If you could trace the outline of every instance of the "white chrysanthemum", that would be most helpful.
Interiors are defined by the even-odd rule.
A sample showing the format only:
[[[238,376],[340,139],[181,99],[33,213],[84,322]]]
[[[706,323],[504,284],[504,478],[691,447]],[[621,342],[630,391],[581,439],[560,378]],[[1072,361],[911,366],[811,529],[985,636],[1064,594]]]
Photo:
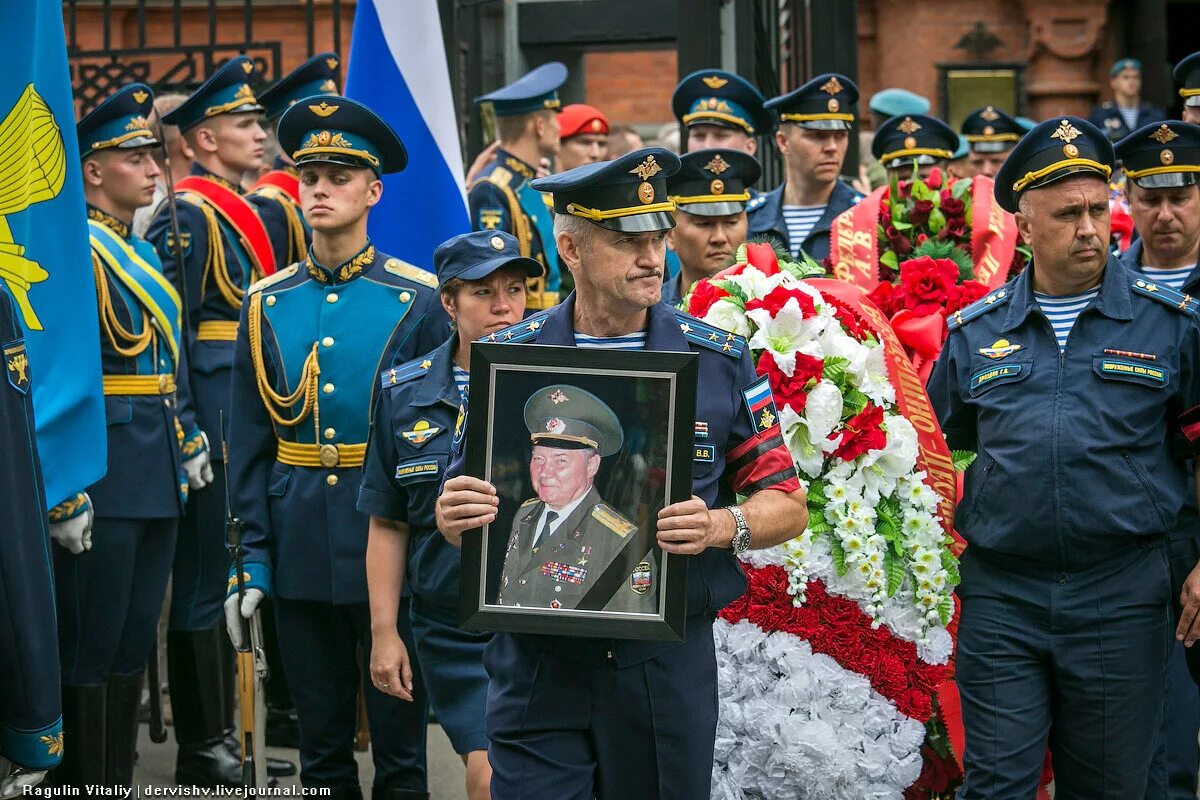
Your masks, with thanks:
[[[882,344],[875,344],[869,348],[860,373],[855,376],[858,380],[858,387],[874,404],[882,406],[895,403],[895,390],[891,382],[887,371],[885,353]]]
[[[882,450],[872,450],[863,455],[862,466],[878,466],[884,476],[895,479],[911,473],[915,469],[918,452],[918,437],[915,428],[905,417],[897,414],[885,414],[886,445]]]
[[[706,323],[746,338],[751,337],[751,327],[744,310],[735,303],[727,300],[722,299],[715,302],[710,308],[703,318]]]
[[[843,410],[843,397],[840,389],[830,381],[820,381],[809,393],[803,416],[806,420],[810,442],[816,443],[824,442],[839,424]]]

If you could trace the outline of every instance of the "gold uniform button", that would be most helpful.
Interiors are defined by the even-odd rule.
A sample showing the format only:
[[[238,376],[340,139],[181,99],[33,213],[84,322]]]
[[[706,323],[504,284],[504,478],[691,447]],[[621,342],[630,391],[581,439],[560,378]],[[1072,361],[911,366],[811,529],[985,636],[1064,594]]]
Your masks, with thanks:
[[[334,391],[335,387],[333,383],[326,383],[323,387],[324,393],[328,394]]]
[[[322,345],[326,347],[331,347],[334,343],[334,338],[327,336],[322,339]]]
[[[339,298],[337,293],[331,292],[327,294],[326,299],[328,303],[336,303]]]
[[[336,430],[331,427],[324,430],[324,437],[328,440],[332,440],[336,434]]]
[[[411,298],[411,293],[404,291],[399,294],[399,298],[400,302],[404,302],[405,303],[409,302]]]
[[[340,458],[339,452],[334,445],[325,444],[320,446],[319,451],[319,462],[322,467],[329,468],[338,466]]]
[[[277,303],[277,298],[273,295],[267,297],[265,302],[269,306],[273,306]]]
[[[326,479],[327,485],[332,486],[337,485],[339,479],[337,475],[333,474],[329,474]]]

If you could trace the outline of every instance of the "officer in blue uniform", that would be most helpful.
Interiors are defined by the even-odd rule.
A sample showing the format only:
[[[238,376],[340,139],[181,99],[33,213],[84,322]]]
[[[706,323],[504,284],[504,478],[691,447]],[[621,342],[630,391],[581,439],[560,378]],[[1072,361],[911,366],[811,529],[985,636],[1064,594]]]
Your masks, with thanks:
[[[562,107],[557,91],[567,78],[567,68],[559,62],[549,62],[534,69],[513,83],[477,98],[475,103],[489,103],[496,118],[499,146],[492,161],[486,165],[468,189],[468,200],[471,223],[475,230],[505,231],[517,237],[522,255],[538,261],[546,270],[544,277],[531,279],[526,306],[532,310],[546,309],[558,304],[562,278],[553,229],[553,214],[547,198],[529,185],[536,176],[540,160],[556,155],[560,145],[557,113]]]
[[[680,158],[680,170],[668,178],[667,188],[670,199],[676,205],[675,226],[667,235],[668,246],[681,257],[681,271],[676,277],[667,279],[662,292],[662,301],[672,306],[677,306],[695,281],[709,277],[727,266],[736,248],[746,240],[747,222],[746,206],[751,200],[750,187],[761,175],[761,167],[754,157],[744,152],[726,149],[707,149],[687,153]]]
[[[1200,124],[1200,50],[1184,58],[1174,67],[1173,76],[1176,82],[1180,84],[1179,94],[1183,99],[1182,120],[1193,124]]]
[[[176,248],[168,203],[162,203],[147,229],[146,239],[157,249],[167,279],[176,287],[183,283],[189,329],[183,338],[196,419],[210,444],[223,437],[218,422],[222,412],[229,419],[229,375],[238,311],[245,289],[275,262],[247,242],[269,241],[253,208],[241,198],[237,180],[260,163],[265,135],[258,121],[262,109],[247,82],[254,70],[251,60],[238,56],[223,65],[182,104],[163,118],[164,123],[178,126],[196,154],[191,176],[177,184],[176,207],[181,240]],[[232,656],[219,630],[228,562],[225,538],[225,468],[221,447],[212,448],[213,482],[191,493],[180,531],[172,577],[172,592],[167,639],[169,685],[177,688],[172,697],[173,726],[178,746],[175,777],[178,783],[204,786],[241,785],[237,738],[232,735],[235,685]],[[291,774],[293,765],[274,760],[268,764],[271,774]]]
[[[489,678],[487,717],[493,797],[620,797],[703,798],[709,796],[717,712],[715,656],[711,625],[717,611],[745,591],[745,580],[734,553],[787,540],[806,519],[805,499],[772,409],[753,414],[747,398],[761,396],[765,380],[757,377],[745,341],[659,302],[665,231],[673,225],[665,179],[679,169],[677,156],[661,148],[645,148],[610,161],[591,164],[536,181],[535,188],[553,193],[560,251],[576,282],[576,290],[558,307],[489,336],[487,341],[575,346],[591,337],[621,337],[635,343],[644,334],[644,349],[694,353],[698,361],[696,421],[701,443],[693,470],[692,499],[662,508],[657,518],[657,543],[665,551],[692,555],[688,573],[686,639],[683,643],[495,634],[484,655]],[[436,509],[440,531],[457,545],[463,532],[496,521],[496,487],[476,477],[458,474],[446,481]]]
[[[1048,741],[1058,798],[1140,798],[1147,787],[1161,717],[1172,602],[1165,541],[1194,485],[1169,445],[1173,431],[1200,438],[1200,335],[1196,300],[1127,269],[1107,253],[1109,214],[1107,182],[1116,159],[1105,133],[1078,117],[1057,117],[1034,127],[1014,149],[995,180],[998,205],[1013,214],[1034,255],[1031,266],[1015,279],[949,319],[950,335],[929,380],[929,393],[950,446],[979,454],[968,471],[955,525],[969,543],[961,562],[961,610],[956,667],[966,739],[964,799],[1034,796]]]
[[[234,359],[229,453],[234,511],[243,519],[247,594],[239,609],[248,618],[266,594],[273,596],[283,662],[300,722],[301,781],[305,787],[330,787],[337,798],[361,797],[353,747],[360,669],[355,653],[371,649],[365,566],[368,518],[354,508],[380,369],[433,349],[431,331],[450,332],[430,273],[377,251],[367,236],[367,215],[382,193],[381,175],[403,170],[408,156],[392,129],[360,102],[331,95],[322,107],[300,102],[283,114],[278,125],[280,143],[299,165],[304,213],[315,234],[306,259],[253,285],[244,302]],[[375,769],[374,798],[425,798],[424,732],[426,711],[423,690],[407,703],[368,686],[365,693]],[[240,637],[236,576],[230,580],[226,612],[231,637]],[[400,635],[410,636],[408,625],[400,625]]]
[[[31,388],[31,368],[25,346],[25,336],[15,303],[4,286],[0,286],[0,365],[5,379],[0,380],[0,475],[5,476],[0,491],[0,530],[5,531],[4,546],[0,551],[0,583],[5,587],[0,596],[0,671],[7,685],[23,691],[0,691],[0,794],[21,783],[36,784],[39,772],[55,767],[63,757],[63,725],[59,692],[60,671],[55,632],[55,602],[45,510],[45,498],[35,434]],[[9,777],[9,762],[34,773]],[[103,718],[92,730],[103,738]],[[77,745],[82,751],[89,747],[81,738]]]
[[[276,269],[280,270],[303,259],[311,241],[311,234],[300,210],[298,199],[298,173],[288,157],[281,152],[276,158],[271,170],[259,179],[246,195],[246,199],[256,210],[267,230],[274,252]],[[324,52],[314,56],[262,92],[257,99],[264,109],[263,116],[273,134],[275,125],[283,112],[302,99],[338,93],[338,69],[340,62],[335,52]]]
[[[1122,264],[1156,282],[1192,296],[1200,295],[1200,271],[1195,264],[1200,253],[1200,127],[1182,122],[1150,123],[1116,144],[1115,151],[1125,173],[1129,212],[1140,235],[1120,257]],[[1189,664],[1200,677],[1200,650],[1172,644],[1160,747],[1166,766],[1167,786],[1152,785],[1146,796],[1190,800],[1196,796],[1200,753],[1196,742],[1200,724],[1200,694],[1188,670]],[[1194,497],[1187,495],[1177,528],[1169,536],[1168,550],[1170,559],[1173,601],[1177,604],[1187,576],[1200,561],[1200,522]],[[1194,465],[1190,459],[1185,467],[1190,474]]]
[[[1002,109],[989,105],[971,112],[964,120],[959,130],[969,144],[969,162],[974,174],[994,178],[1009,153],[1025,132],[1017,120]]]
[[[471,800],[486,798],[490,777],[484,719],[488,679],[483,667],[483,652],[492,635],[459,629],[459,551],[438,534],[433,512],[438,489],[450,461],[458,454],[462,443],[460,420],[467,398],[472,341],[523,319],[526,280],[544,272],[539,262],[521,256],[517,238],[503,232],[475,231],[454,237],[441,245],[434,253],[443,305],[453,317],[455,332],[442,346],[401,366],[383,370],[357,508],[371,515],[367,583],[375,601],[372,630],[392,629],[398,610],[401,585],[412,592],[410,619],[431,704],[441,727],[466,765],[466,790]],[[407,654],[401,638],[374,636],[371,673],[376,686],[386,693],[403,696],[401,671]]]
[[[1094,107],[1089,115],[1088,121],[1103,131],[1112,142],[1120,141],[1133,131],[1153,122],[1161,122],[1167,118],[1164,110],[1141,100],[1142,74],[1142,64],[1138,59],[1125,57],[1117,60],[1110,69],[1110,84],[1114,97]]]
[[[749,236],[754,237],[767,235],[776,240],[795,257],[802,252],[820,263],[829,256],[830,228],[837,216],[860,201],[863,195],[840,178],[855,116],[854,106],[859,96],[858,88],[848,77],[834,73],[823,73],[793,91],[766,101],[765,108],[778,116],[779,128],[774,136],[785,163],[785,181],[771,192],[753,199],[749,204]]]
[[[182,391],[177,401],[176,379],[186,388],[186,354],[182,346],[182,304],[175,288],[165,278],[155,249],[129,230],[135,210],[151,202],[159,170],[150,149],[158,143],[148,125],[154,95],[146,85],[131,84],[114,93],[77,124],[101,329],[101,363],[108,436],[108,466],[105,478],[87,489],[94,516],[92,545],[61,540],[54,549],[65,724],[74,746],[68,747],[65,766],[51,776],[53,781],[75,786],[90,783],[131,786],[143,674],[151,651],[174,552],[177,530],[190,489],[202,489],[212,478],[207,442]],[[52,520],[81,513],[88,503],[81,496],[51,511]]]
[[[944,170],[959,146],[959,135],[941,120],[931,116],[915,114],[889,118],[879,127],[872,142],[872,153],[887,171],[890,180],[893,174],[900,180],[908,180],[913,176],[914,162],[920,178],[926,178],[934,167]]]

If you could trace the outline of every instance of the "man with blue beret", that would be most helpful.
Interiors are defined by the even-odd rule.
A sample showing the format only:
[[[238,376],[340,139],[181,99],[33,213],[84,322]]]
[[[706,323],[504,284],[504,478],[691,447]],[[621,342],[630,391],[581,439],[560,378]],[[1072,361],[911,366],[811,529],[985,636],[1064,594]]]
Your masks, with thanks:
[[[1149,124],[1117,143],[1115,150],[1126,176],[1125,189],[1131,217],[1139,236],[1119,258],[1128,269],[1142,273],[1153,282],[1192,296],[1200,295],[1200,270],[1196,267],[1200,249],[1200,127],[1185,122],[1173,121]],[[1200,694],[1188,668],[1200,678],[1200,650],[1172,643],[1163,724],[1160,736],[1160,752],[1166,765],[1166,785],[1153,784],[1146,797],[1195,798],[1200,755],[1196,742],[1200,726]],[[1179,521],[1168,540],[1175,619],[1180,617],[1179,601],[1186,579],[1200,560],[1200,519],[1194,498],[1187,496]]]
[[[847,76],[824,72],[791,92],[768,100],[764,107],[777,116],[778,128],[774,137],[785,164],[785,181],[771,192],[753,199],[748,207],[750,236],[771,235],[796,257],[802,252],[819,262],[829,255],[830,228],[837,216],[861,200],[863,195],[840,178],[845,159],[859,95],[858,88]]]
[[[928,114],[931,108],[930,101],[923,96],[902,88],[891,87],[883,89],[872,95],[868,103],[873,123],[872,127],[876,129],[885,121],[892,117],[920,114]]]
[[[560,128],[557,115],[562,106],[558,90],[568,77],[566,67],[558,62],[547,62],[510,84],[475,99],[478,104],[489,103],[495,118],[499,144],[494,156],[468,188],[468,203],[473,229],[505,231],[517,236],[523,256],[535,259],[546,268],[545,276],[530,279],[527,307],[532,310],[550,308],[558,303],[561,276],[558,258],[554,243],[553,216],[545,197],[530,186],[543,159],[555,156],[560,148]]]
[[[1108,182],[1116,159],[1106,133],[1078,117],[1062,116],[1038,124],[1016,145],[996,177],[995,195],[1033,251],[1032,263],[1021,275],[949,318],[949,337],[929,380],[928,391],[950,446],[978,453],[967,473],[955,525],[969,544],[961,560],[960,615],[956,670],[965,735],[963,799],[1034,796],[1047,745],[1051,751],[1058,798],[1143,798],[1150,782],[1162,715],[1172,600],[1166,541],[1197,481],[1170,444],[1177,434],[1191,451],[1200,437],[1200,331],[1196,300],[1140,273],[1130,272],[1108,251],[1109,215]]]
[[[885,169],[890,180],[893,175],[899,180],[908,180],[914,177],[914,164],[919,177],[926,178],[934,167],[945,169],[960,144],[958,134],[941,120],[927,115],[916,114],[890,118],[879,127],[872,142],[872,153]]]
[[[1174,67],[1173,76],[1176,82],[1180,84],[1179,94],[1183,100],[1182,121],[1194,124],[1200,124],[1200,51],[1196,51],[1183,59]]]
[[[343,96],[304,99],[285,112],[277,125],[280,144],[299,166],[301,207],[314,235],[306,259],[254,284],[247,292],[239,322],[232,374],[229,454],[232,509],[244,521],[244,598],[240,599],[233,569],[224,608],[230,637],[239,645],[242,633],[239,617],[251,618],[264,597],[272,596],[283,663],[299,719],[302,785],[331,789],[335,798],[361,797],[353,748],[361,670],[356,652],[370,652],[371,638],[365,568],[368,518],[354,508],[380,369],[434,349],[450,332],[429,272],[378,251],[367,236],[367,216],[383,192],[382,175],[401,171],[407,163],[406,149],[391,128],[366,106]],[[375,773],[372,796],[404,800],[427,798],[424,754],[425,700],[423,687],[403,701],[368,685],[365,694]],[[411,639],[406,613],[398,623],[399,635]]]
[[[737,247],[746,240],[748,227],[746,207],[751,200],[749,187],[761,177],[761,167],[754,157],[742,151],[727,149],[706,149],[687,153],[680,157],[680,170],[666,180],[669,197],[675,205],[675,227],[667,232],[667,244],[679,257],[681,265],[679,274],[665,282],[662,293],[662,301],[672,306],[677,306],[695,282],[709,277],[728,266]]]
[[[960,129],[969,146],[969,158],[973,173],[994,178],[1009,153],[1025,132],[1016,119],[1001,109],[989,105],[971,112],[964,120]]]
[[[299,208],[298,172],[287,153],[276,154],[272,169],[261,176],[246,194],[247,201],[254,206],[267,229],[275,256],[275,269],[280,270],[303,259],[312,237]],[[314,56],[262,92],[258,97],[270,135],[274,138],[274,128],[282,113],[300,100],[310,97],[337,94],[340,61],[335,53],[325,52]]]
[[[1107,100],[1093,108],[1088,117],[1090,123],[1105,132],[1108,138],[1114,143],[1126,137],[1133,131],[1150,123],[1167,119],[1165,111],[1141,99],[1142,79],[1142,64],[1137,58],[1124,57],[1117,60],[1110,69],[1110,85],[1114,99]]]
[[[696,424],[708,446],[697,448],[690,500],[665,506],[657,516],[657,544],[666,552],[690,555],[684,643],[495,633],[484,656],[490,679],[487,716],[493,797],[615,797],[704,798],[709,797],[717,714],[716,664],[712,632],[714,614],[746,590],[736,554],[786,541],[806,523],[806,500],[783,441],[765,378],[756,376],[746,341],[660,302],[667,230],[674,224],[666,179],[679,170],[679,158],[663,148],[646,148],[607,162],[588,165],[535,181],[534,188],[553,194],[558,249],[577,286],[561,305],[487,337],[487,341],[629,350],[691,352],[697,357]],[[457,546],[464,532],[495,522],[499,502],[494,485],[462,473],[463,459],[452,464],[436,508],[440,531]],[[752,413],[750,397],[768,403],[767,413]],[[643,579],[636,566],[625,580],[634,587]]]
[[[756,136],[768,133],[772,120],[763,107],[764,97],[758,89],[739,75],[719,69],[705,69],[693,72],[682,79],[676,87],[671,100],[672,112],[686,132],[683,142],[684,151],[715,148],[738,149],[754,156],[758,147]]]

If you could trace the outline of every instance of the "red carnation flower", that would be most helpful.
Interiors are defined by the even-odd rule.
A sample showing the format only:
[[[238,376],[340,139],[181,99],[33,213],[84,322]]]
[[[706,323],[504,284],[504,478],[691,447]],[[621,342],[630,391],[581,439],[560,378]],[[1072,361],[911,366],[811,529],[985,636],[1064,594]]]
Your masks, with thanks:
[[[988,287],[983,284],[973,280],[967,280],[951,289],[946,305],[946,314],[952,314],[980,299],[988,293]]]
[[[698,318],[703,318],[717,301],[730,295],[729,293],[707,280],[701,280],[695,287],[689,300],[688,313]]]
[[[930,215],[934,208],[933,200],[917,200],[913,206],[909,213],[909,222],[914,225],[925,225],[929,220]]]
[[[849,308],[840,301],[830,295],[826,295],[825,300],[833,309],[835,316],[849,334],[859,341],[865,340],[870,331],[867,325]]]
[[[830,435],[830,440],[840,437],[840,442],[832,455],[845,461],[851,461],[870,450],[883,449],[886,445],[886,436],[881,427],[883,419],[883,409],[869,402],[864,410],[846,422],[840,434],[836,432]]]
[[[764,298],[751,300],[746,305],[746,310],[750,311],[762,308],[768,310],[772,317],[777,316],[789,299],[796,299],[804,319],[815,316],[816,312],[814,300],[811,295],[801,290],[777,286],[768,293]]]
[[[946,305],[950,292],[958,281],[958,266],[949,259],[935,259],[925,256],[904,262],[900,266],[900,283],[904,306],[918,315],[928,315],[940,310]]]
[[[778,366],[771,352],[765,350],[760,357],[755,370],[759,376],[767,375],[775,400],[780,406],[787,405],[798,413],[802,412],[806,405],[809,381],[813,379],[820,380],[823,373],[824,360],[800,353],[795,353],[796,361],[792,376],[787,376]]]

